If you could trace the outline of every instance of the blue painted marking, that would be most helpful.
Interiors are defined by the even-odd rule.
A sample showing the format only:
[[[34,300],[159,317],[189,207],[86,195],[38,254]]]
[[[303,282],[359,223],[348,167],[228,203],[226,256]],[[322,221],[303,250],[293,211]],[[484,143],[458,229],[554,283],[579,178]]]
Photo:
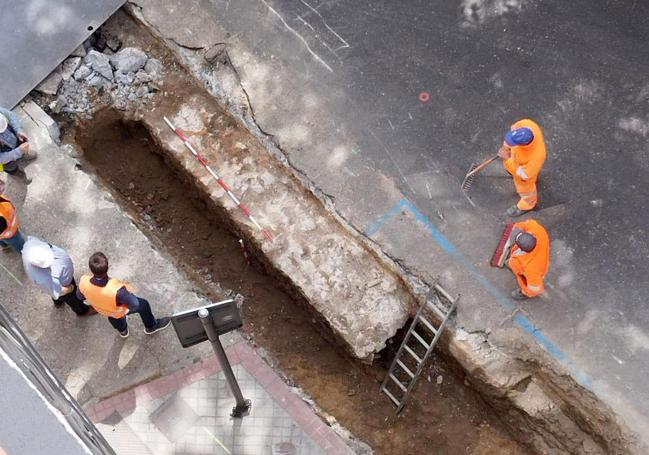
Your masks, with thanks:
[[[384,224],[388,222],[391,218],[398,214],[402,209],[404,205],[404,199],[402,199],[386,213],[370,224],[366,230],[366,235],[371,236],[380,230]]]
[[[516,307],[505,295],[464,256],[452,242],[446,238],[428,218],[409,200],[405,198],[399,201],[384,214],[371,223],[366,230],[366,235],[371,236],[377,233],[383,226],[404,209],[408,209],[420,223],[424,225],[437,244],[446,252],[453,256],[475,279],[506,309],[512,312]],[[577,368],[560,348],[547,338],[526,316],[519,314],[514,317],[514,322],[522,329],[529,334],[554,358],[568,368],[579,383],[592,391],[593,385],[592,378]]]

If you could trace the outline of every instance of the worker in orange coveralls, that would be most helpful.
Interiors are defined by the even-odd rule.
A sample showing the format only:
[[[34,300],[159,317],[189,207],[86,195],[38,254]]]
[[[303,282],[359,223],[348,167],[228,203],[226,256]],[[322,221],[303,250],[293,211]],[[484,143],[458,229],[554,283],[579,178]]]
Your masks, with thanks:
[[[530,119],[522,119],[513,124],[510,129],[505,135],[503,144],[498,153],[506,170],[512,175],[517,192],[520,197],[518,204],[509,208],[506,213],[509,217],[517,217],[531,210],[536,206],[538,197],[536,182],[546,158],[546,147],[542,131],[539,125]]]
[[[520,287],[512,292],[511,297],[519,301],[539,296],[544,290],[544,278],[548,271],[550,262],[550,241],[549,236],[545,228],[535,220],[529,219],[514,224],[514,228],[511,235],[514,236],[514,244],[511,249],[507,265],[514,274]]]

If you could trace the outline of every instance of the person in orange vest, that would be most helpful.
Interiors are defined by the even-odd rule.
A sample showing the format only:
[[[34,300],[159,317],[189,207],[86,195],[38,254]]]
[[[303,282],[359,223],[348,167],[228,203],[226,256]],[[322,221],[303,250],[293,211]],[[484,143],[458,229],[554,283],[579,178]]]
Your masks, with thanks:
[[[25,241],[19,230],[19,222],[16,209],[14,205],[6,195],[0,193],[0,248],[2,251],[6,251],[11,248],[20,253],[22,251]]]
[[[108,277],[108,258],[101,252],[96,252],[89,258],[89,265],[92,275],[88,274],[81,277],[77,293],[77,297],[88,302],[97,312],[106,316],[111,324],[119,333],[122,338],[129,337],[127,318],[128,314],[138,313],[145,327],[144,333],[150,335],[166,328],[172,323],[169,317],[155,319],[148,301],[133,294],[131,286],[117,279]]]
[[[550,240],[546,229],[534,219],[529,219],[514,224],[512,235],[514,239],[514,244],[511,249],[507,265],[515,276],[520,288],[513,291],[511,297],[517,300],[523,300],[539,296],[544,290],[544,278],[548,271],[550,262]]]
[[[522,119],[513,124],[510,129],[505,135],[503,143],[498,153],[503,162],[504,168],[512,175],[516,190],[520,198],[518,203],[507,210],[506,214],[511,217],[517,217],[533,209],[537,205],[538,196],[536,183],[546,158],[546,147],[542,131],[539,125],[531,119]]]

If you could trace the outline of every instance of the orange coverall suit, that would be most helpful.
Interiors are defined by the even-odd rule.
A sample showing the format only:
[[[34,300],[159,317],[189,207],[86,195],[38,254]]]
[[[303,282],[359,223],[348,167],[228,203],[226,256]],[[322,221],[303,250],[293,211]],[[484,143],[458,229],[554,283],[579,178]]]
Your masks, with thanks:
[[[546,229],[535,220],[531,219],[515,223],[515,228],[519,228],[532,235],[536,238],[536,247],[530,252],[523,252],[515,243],[511,250],[507,265],[515,275],[522,292],[529,297],[534,297],[540,294],[544,291],[544,278],[548,271],[550,260],[550,240]]]
[[[511,157],[503,161],[504,168],[512,175],[517,192],[520,196],[520,200],[516,206],[521,210],[530,210],[534,208],[538,199],[536,183],[539,174],[546,158],[546,148],[542,131],[539,125],[530,119],[522,119],[512,125],[512,129],[516,129],[526,127],[532,130],[534,138],[530,144],[511,147]]]

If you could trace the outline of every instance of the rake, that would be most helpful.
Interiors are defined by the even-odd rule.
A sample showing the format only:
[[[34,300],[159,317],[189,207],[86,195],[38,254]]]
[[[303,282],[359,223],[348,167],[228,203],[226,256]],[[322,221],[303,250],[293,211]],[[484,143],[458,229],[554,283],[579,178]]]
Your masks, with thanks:
[[[468,193],[478,172],[485,168],[485,167],[498,158],[498,154],[487,159],[480,164],[472,163],[461,185],[461,189],[464,194],[472,205],[474,205],[473,201],[469,197]]]

